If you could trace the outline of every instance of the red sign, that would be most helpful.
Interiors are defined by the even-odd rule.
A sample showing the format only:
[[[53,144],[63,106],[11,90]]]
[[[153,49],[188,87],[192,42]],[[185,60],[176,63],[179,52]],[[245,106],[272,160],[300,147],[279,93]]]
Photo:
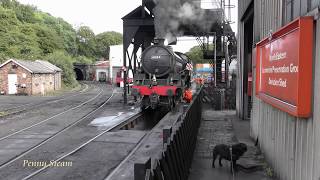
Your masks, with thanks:
[[[292,115],[299,117],[309,117],[311,113],[312,79],[312,59],[313,37],[313,17],[302,17],[289,24],[267,38],[257,44],[257,50],[256,59],[257,63],[256,68],[256,92],[258,97],[270,104]]]

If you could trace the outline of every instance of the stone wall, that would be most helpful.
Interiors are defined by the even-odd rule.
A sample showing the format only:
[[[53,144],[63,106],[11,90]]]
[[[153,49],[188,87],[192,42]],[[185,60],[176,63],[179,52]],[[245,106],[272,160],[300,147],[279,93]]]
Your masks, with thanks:
[[[33,74],[32,77],[32,93],[33,95],[40,94],[45,95],[45,93],[49,92],[54,90],[54,82],[55,82],[54,78],[54,74]]]
[[[54,84],[55,82],[54,86],[54,90],[58,90],[61,89],[61,72],[56,72],[56,74],[54,76]]]

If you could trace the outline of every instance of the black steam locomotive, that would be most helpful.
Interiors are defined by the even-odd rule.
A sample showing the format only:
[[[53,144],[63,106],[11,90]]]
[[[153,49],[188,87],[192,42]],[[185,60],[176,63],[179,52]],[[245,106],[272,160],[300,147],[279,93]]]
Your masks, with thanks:
[[[141,57],[141,68],[138,73],[135,74],[133,82],[132,91],[132,95],[138,98],[141,98],[141,108],[144,109],[148,107],[155,109],[158,107],[166,107],[170,110],[180,101],[185,90],[190,87],[191,74],[192,68],[192,64],[189,58],[185,54],[178,52],[174,52],[170,46],[165,46],[162,39],[157,39],[153,45],[144,50]]]

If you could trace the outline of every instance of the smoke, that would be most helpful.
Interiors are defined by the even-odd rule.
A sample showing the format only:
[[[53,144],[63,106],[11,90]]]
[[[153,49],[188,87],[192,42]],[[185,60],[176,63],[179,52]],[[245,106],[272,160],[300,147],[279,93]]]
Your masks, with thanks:
[[[155,25],[156,37],[161,38],[166,38],[169,42],[175,37],[180,36],[184,33],[181,26],[190,25],[196,26],[202,28],[204,28],[208,26],[205,10],[200,8],[200,1],[188,0],[154,0],[156,6],[153,11],[155,18]]]

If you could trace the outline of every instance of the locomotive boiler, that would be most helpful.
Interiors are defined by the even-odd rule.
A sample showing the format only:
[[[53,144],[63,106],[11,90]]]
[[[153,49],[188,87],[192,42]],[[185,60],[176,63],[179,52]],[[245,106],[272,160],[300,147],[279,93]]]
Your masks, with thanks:
[[[141,67],[134,77],[132,89],[132,95],[137,98],[141,99],[141,108],[144,109],[148,107],[155,109],[158,107],[166,107],[170,110],[181,100],[184,90],[190,87],[190,81],[191,77],[192,65],[190,60],[185,54],[178,52],[174,52],[170,46],[166,46],[163,44],[163,40],[155,40],[155,44],[145,49],[142,54],[141,59]]]

